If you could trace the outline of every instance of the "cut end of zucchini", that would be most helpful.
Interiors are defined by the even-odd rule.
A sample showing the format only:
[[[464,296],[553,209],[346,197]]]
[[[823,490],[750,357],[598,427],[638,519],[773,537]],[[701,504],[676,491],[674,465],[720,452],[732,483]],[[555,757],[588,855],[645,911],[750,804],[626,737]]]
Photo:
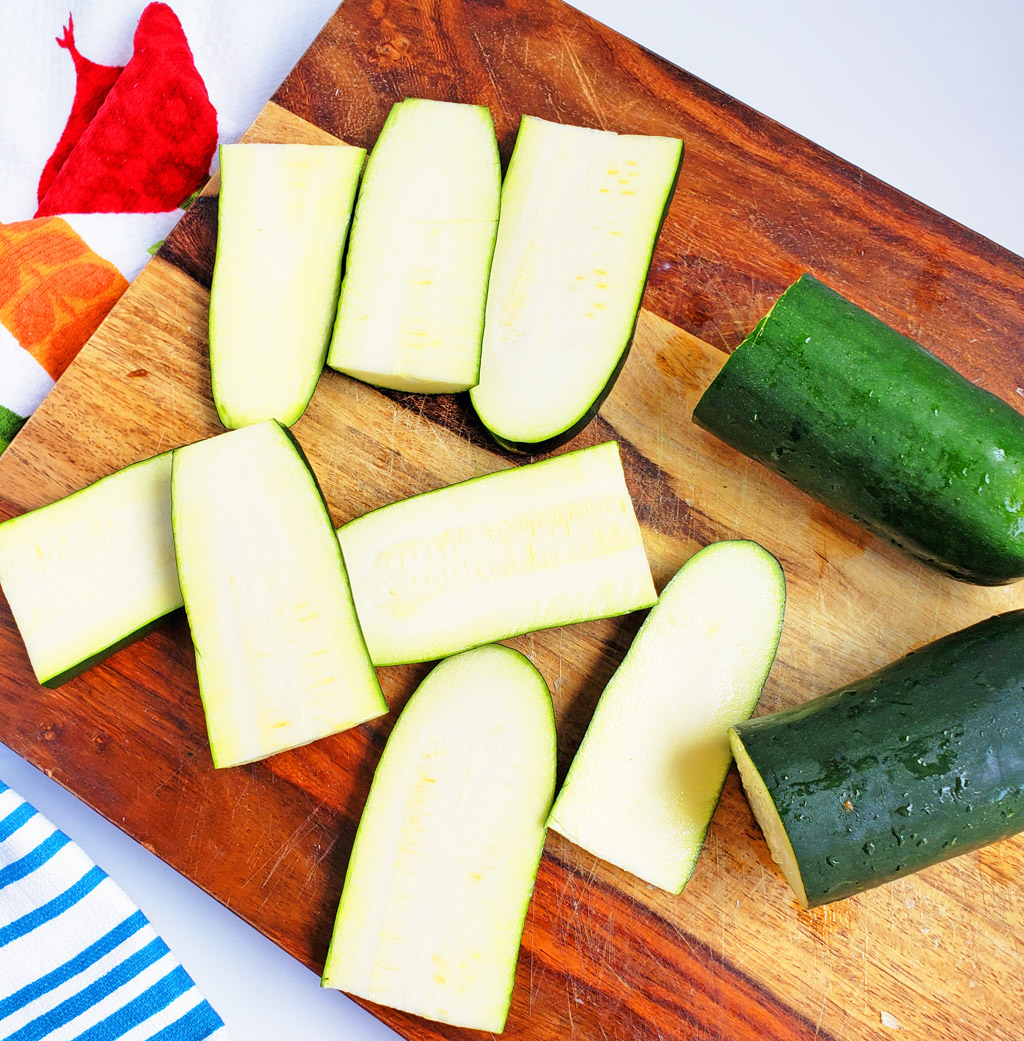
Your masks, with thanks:
[[[450,378],[428,378],[422,375],[379,369],[363,369],[353,366],[332,363],[332,367],[355,379],[373,386],[410,393],[438,394],[463,392],[475,385],[477,376],[475,367],[460,380],[454,380]]]
[[[749,804],[767,842],[772,858],[779,867],[802,907],[807,908],[809,904],[797,859],[785,828],[766,785],[744,746],[742,739],[734,726],[729,731],[729,742]]]

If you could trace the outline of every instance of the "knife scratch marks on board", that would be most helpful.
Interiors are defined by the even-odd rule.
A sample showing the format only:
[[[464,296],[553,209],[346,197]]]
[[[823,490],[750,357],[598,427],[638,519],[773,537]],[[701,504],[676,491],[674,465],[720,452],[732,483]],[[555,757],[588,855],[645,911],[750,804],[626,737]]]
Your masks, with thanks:
[[[396,405],[391,412],[391,431],[389,439],[387,443],[390,450],[388,457],[388,467],[386,477],[387,486],[391,486],[394,477],[395,461],[400,442],[398,424],[398,409]]]
[[[476,29],[469,30],[476,43],[481,61],[489,79],[502,114],[508,120],[510,109],[507,104],[500,86],[495,76],[490,58],[480,39]]]
[[[1016,936],[1011,935],[1011,940],[1016,958],[1016,964],[1017,970],[1013,977],[1019,982],[1024,978],[1024,970],[1022,970],[1022,964],[1020,946]],[[970,982],[973,987],[974,982],[973,978]],[[1020,991],[1020,987],[1018,984],[1018,994]]]
[[[944,628],[948,611],[948,605],[937,598],[935,598],[933,614],[931,625],[931,633],[935,635],[928,638],[937,638],[940,634],[944,634],[946,630]],[[918,580],[918,587],[920,584],[921,577],[919,573]]]
[[[180,834],[179,821],[183,815],[187,816],[191,826],[191,833],[194,837],[197,833],[195,818],[189,812],[186,797],[186,791],[183,787],[176,790],[176,799],[173,811],[169,830],[175,834]],[[189,852],[195,852],[190,845]]]
[[[246,781],[245,785],[240,792],[231,809],[231,818],[233,822],[236,813],[247,797],[248,793],[254,782],[251,774],[249,774]]]
[[[580,60],[567,35],[562,33],[562,42],[575,71],[577,79],[602,129],[607,129],[603,108],[597,96]]]
[[[822,265],[827,265],[827,261],[823,250],[814,234],[810,223],[805,213],[800,209],[799,214],[800,218],[808,237],[815,250]]]
[[[312,862],[306,874],[303,885],[303,890],[308,889],[315,881],[314,877],[317,873],[319,867],[327,857],[335,849],[335,844],[333,841],[322,845],[318,844],[317,849],[317,854],[313,857]]]
[[[558,96],[549,89],[546,89],[545,94],[546,103],[551,107],[560,122],[563,120],[563,111],[558,100]]]
[[[528,1000],[528,1010],[532,1015],[537,994],[537,990],[535,980],[535,956],[536,952],[533,922],[533,915],[531,914],[529,920],[529,977]]]
[[[280,852],[270,868],[265,874],[261,869],[255,876],[261,878],[260,887],[264,892],[263,900],[260,905],[260,911],[270,898],[269,884],[276,871],[286,857],[306,834],[311,830],[319,812],[327,801],[322,798],[299,826],[295,827],[282,846]],[[327,854],[323,853],[320,859]]]
[[[825,1010],[829,994],[832,988],[833,978],[833,963],[828,966],[828,976],[825,988],[822,993],[820,1005],[815,1025],[814,1037],[816,1037],[820,1035]]]
[[[868,954],[870,923],[869,919],[865,918],[864,940],[861,946],[861,1003],[863,1008],[867,1008],[869,995],[868,976],[869,971]]]
[[[192,760],[186,757],[179,763],[177,767],[160,782],[156,787],[151,790],[150,795],[154,796],[166,786],[172,782],[185,768],[191,764]]]

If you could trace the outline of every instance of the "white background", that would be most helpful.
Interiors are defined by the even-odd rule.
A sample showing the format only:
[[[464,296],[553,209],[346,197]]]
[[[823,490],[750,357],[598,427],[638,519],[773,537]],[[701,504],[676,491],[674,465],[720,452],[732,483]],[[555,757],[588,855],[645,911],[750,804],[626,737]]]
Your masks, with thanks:
[[[804,0],[717,0],[699,5],[670,0],[580,0],[577,6],[760,111],[1018,253],[1024,255],[1024,119],[1024,4],[1011,0],[862,0],[855,4]],[[1,745],[0,775],[67,832],[134,897],[183,962],[238,1041],[302,1038],[306,1041],[364,1041],[395,1036],[343,996],[319,990],[317,977]],[[323,20],[324,0],[305,0],[309,20]]]

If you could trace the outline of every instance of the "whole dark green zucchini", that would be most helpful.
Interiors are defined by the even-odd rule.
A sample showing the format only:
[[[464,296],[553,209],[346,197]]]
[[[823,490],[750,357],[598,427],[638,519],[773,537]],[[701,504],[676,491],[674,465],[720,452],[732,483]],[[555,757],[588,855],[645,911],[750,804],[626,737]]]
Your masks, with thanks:
[[[746,793],[774,856],[804,907],[842,898],[1024,830],[1024,609],[994,617],[921,648],[859,682],[788,710],[743,722],[730,730],[730,740]]]
[[[804,491],[925,561],[959,578],[982,584],[1002,584],[1024,576],[1024,418],[1000,399],[974,385],[930,353],[807,274],[788,289],[745,341],[736,349],[696,406],[693,419],[732,447],[770,467]]]

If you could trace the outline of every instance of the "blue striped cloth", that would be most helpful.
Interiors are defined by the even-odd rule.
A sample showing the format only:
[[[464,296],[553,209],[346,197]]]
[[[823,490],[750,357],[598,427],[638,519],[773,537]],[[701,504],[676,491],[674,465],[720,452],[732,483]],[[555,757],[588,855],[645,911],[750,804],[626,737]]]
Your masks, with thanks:
[[[208,1038],[225,1041],[228,1037],[222,1021],[131,899],[81,849],[0,780],[0,1039],[7,1041],[195,1041]]]

